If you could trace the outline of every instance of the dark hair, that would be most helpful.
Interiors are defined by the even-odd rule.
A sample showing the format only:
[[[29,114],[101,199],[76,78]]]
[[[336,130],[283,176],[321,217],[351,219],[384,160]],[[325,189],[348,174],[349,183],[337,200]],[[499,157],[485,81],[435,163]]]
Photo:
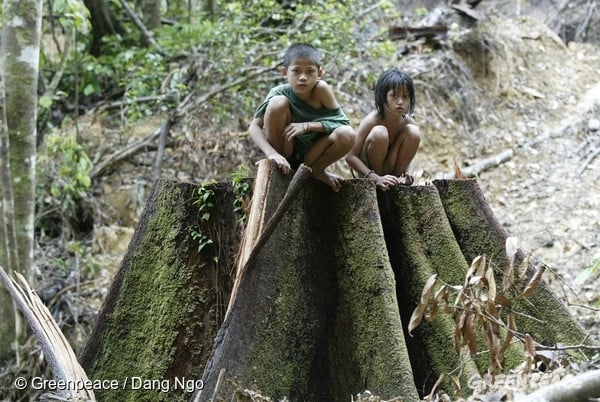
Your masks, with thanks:
[[[384,110],[387,100],[387,93],[391,90],[398,90],[404,87],[408,89],[410,100],[408,110],[408,114],[412,114],[415,106],[415,93],[413,81],[408,74],[395,68],[384,71],[380,76],[375,87],[375,105],[380,119],[384,119]]]
[[[294,60],[299,59],[306,59],[310,60],[316,64],[317,68],[320,68],[320,61],[321,57],[319,51],[311,45],[304,43],[295,43],[290,46],[286,51],[283,60],[283,66],[287,68]]]

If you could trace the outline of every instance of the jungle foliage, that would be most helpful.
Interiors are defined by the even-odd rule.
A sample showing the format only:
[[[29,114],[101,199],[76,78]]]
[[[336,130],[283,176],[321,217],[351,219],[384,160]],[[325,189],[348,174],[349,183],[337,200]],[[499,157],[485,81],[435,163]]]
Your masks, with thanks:
[[[212,15],[205,12],[195,15],[176,5],[164,9],[163,25],[151,33],[157,46],[143,45],[140,30],[130,21],[124,25],[128,32],[124,35],[104,36],[101,54],[95,56],[89,53],[92,26],[88,22],[89,12],[82,4],[74,0],[53,1],[47,16],[46,35],[56,46],[46,47],[43,57],[43,74],[46,88],[57,73],[63,75],[54,92],[42,96],[40,107],[50,110],[45,121],[38,122],[42,129],[57,124],[66,116],[75,117],[77,114],[98,106],[99,102],[120,102],[120,117],[128,121],[171,110],[195,88],[211,88],[217,83],[224,84],[261,68],[278,66],[285,48],[294,42],[309,42],[323,51],[325,62],[332,61],[342,64],[359,55],[394,55],[393,47],[385,40],[374,42],[368,39],[381,37],[386,26],[377,24],[380,19],[398,18],[398,12],[392,2],[384,1],[375,9],[368,9],[357,0],[343,2],[329,1],[293,2],[283,6],[277,0],[257,1],[217,1]],[[215,122],[226,122],[233,110],[251,113],[256,103],[255,94],[264,92],[265,78],[260,76],[242,86],[235,86],[213,98],[212,105]],[[125,19],[127,17],[116,2],[111,2],[116,14]],[[354,10],[366,10],[359,14]]]
[[[42,216],[37,221],[47,233],[58,233],[47,226],[62,223],[69,227],[84,225],[81,229],[89,228],[90,219],[81,219],[82,205],[90,199],[90,158],[75,132],[59,147],[54,132],[70,126],[79,115],[89,113],[104,117],[111,125],[124,127],[131,123],[156,115],[178,115],[197,112],[197,108],[182,109],[182,104],[201,103],[210,125],[222,127],[236,123],[231,115],[252,115],[257,101],[257,94],[264,94],[280,77],[277,71],[286,48],[293,42],[309,42],[321,50],[325,68],[355,63],[356,58],[395,58],[397,50],[388,39],[386,21],[400,17],[392,1],[379,2],[378,7],[367,7],[362,0],[297,2],[265,1],[217,1],[211,11],[192,12],[178,2],[170,3],[162,11],[162,26],[152,31],[153,45],[142,39],[143,33],[117,1],[108,2],[118,19],[125,21],[126,34],[104,35],[100,54],[92,54],[93,29],[91,12],[78,0],[61,0],[48,3],[45,9],[43,28],[45,45],[41,55],[38,133],[41,155],[58,155],[59,159],[44,157],[38,162],[38,210]],[[362,80],[374,83],[378,72],[362,71],[356,66],[354,74],[360,75]],[[335,73],[327,76],[329,83],[336,84]],[[137,16],[143,21],[142,10],[133,9]]]

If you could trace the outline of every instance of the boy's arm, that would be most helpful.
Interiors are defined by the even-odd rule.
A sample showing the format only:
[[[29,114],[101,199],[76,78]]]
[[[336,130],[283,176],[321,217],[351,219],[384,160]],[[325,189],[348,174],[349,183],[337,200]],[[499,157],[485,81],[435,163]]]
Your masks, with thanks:
[[[255,143],[268,159],[273,160],[279,167],[283,169],[286,174],[290,171],[290,165],[286,158],[277,151],[269,142],[266,138],[263,132],[264,122],[263,117],[256,117],[250,122],[249,131],[251,137]]]
[[[279,154],[275,149],[268,141],[263,133],[264,121],[262,117],[254,118],[250,124],[249,131],[251,137],[255,143],[267,157]]]

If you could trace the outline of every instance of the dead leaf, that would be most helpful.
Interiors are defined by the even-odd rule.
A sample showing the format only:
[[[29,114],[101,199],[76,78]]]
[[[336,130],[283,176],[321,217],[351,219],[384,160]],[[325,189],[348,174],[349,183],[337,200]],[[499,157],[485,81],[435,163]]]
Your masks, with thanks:
[[[433,292],[433,288],[436,283],[437,279],[437,274],[434,274],[429,277],[423,289],[421,296],[421,304],[427,304]]]
[[[531,255],[531,251],[528,254],[521,263],[519,267],[519,281],[522,282],[527,274],[527,270],[528,268]]]
[[[530,296],[535,290],[537,287],[546,268],[546,266],[544,265],[540,265],[532,278],[527,285],[521,296],[525,298]]]
[[[487,270],[485,274],[485,278],[487,279],[488,285],[488,292],[489,302],[493,304],[495,303],[496,295],[496,285],[493,268],[491,264],[489,264]]]
[[[474,275],[477,270],[478,265],[481,260],[484,256],[480,255],[476,257],[475,257],[472,262],[466,274],[465,279],[464,287],[467,287],[469,283],[470,278]]]
[[[466,339],[469,350],[472,357],[476,355],[477,351],[477,347],[475,333],[475,319],[476,317],[474,313],[472,313],[467,316],[464,328],[463,329],[463,339]]]
[[[419,303],[413,312],[408,326],[408,331],[410,336],[413,336],[412,331],[421,323],[424,313],[426,309],[426,305],[422,303]]]
[[[517,237],[515,236],[511,236],[506,238],[505,244],[505,248],[508,260],[511,267],[514,263],[515,256],[518,250],[518,245],[519,241]]]
[[[503,342],[502,347],[502,353],[507,350],[514,336],[513,334],[516,330],[516,322],[514,312],[513,314],[512,312],[508,314],[507,319],[507,327],[506,336]]]
[[[509,290],[514,284],[514,269],[512,265],[509,265],[506,269],[504,273],[503,280],[503,291],[505,292]]]
[[[495,301],[496,304],[510,309],[512,305],[511,301],[505,295],[501,294],[497,294]]]
[[[466,321],[467,315],[467,314],[466,310],[462,310],[460,315],[456,322],[455,335],[455,346],[457,351],[459,351],[461,347],[462,347],[464,343],[463,342],[464,338],[463,337],[463,329]]]
[[[524,347],[524,352],[527,358],[535,359],[536,353],[535,344],[532,336],[528,333],[525,333],[525,338],[523,343]]]

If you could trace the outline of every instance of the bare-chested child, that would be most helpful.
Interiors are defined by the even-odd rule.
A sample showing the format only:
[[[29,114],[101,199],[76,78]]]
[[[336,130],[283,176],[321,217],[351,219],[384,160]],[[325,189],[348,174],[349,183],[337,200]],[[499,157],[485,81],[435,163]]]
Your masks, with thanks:
[[[375,180],[378,188],[386,190],[395,185],[413,185],[414,179],[409,173],[410,166],[415,156],[420,143],[420,130],[411,116],[414,110],[415,98],[415,92],[412,78],[404,72],[394,68],[384,71],[379,77],[375,90],[375,100],[376,110],[372,112],[362,119],[357,130],[357,134],[354,146],[346,157],[346,161],[355,172],[362,177]]]
[[[320,65],[320,52],[311,45],[299,43],[290,46],[285,53],[281,71],[288,83],[277,86],[271,89],[264,101],[258,108],[249,129],[251,137],[268,159],[272,160],[287,174],[293,169],[297,169],[301,163],[311,168],[313,177],[327,184],[335,191],[340,190],[343,180],[340,176],[327,172],[326,168],[346,155],[354,143],[355,132],[337,101],[330,86],[321,79],[324,72]]]

